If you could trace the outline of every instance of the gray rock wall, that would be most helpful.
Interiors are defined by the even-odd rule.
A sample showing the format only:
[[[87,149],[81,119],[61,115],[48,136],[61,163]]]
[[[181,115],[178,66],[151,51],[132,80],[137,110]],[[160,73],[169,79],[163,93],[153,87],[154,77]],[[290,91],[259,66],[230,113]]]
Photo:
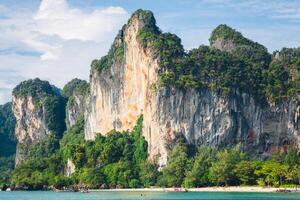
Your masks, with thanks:
[[[12,108],[16,119],[16,124],[15,133],[18,143],[16,153],[16,165],[22,162],[26,157],[28,148],[27,147],[32,144],[39,142],[46,138],[50,134],[50,130],[47,127],[45,121],[45,111],[43,106],[37,106],[34,102],[33,97],[29,96],[21,97],[17,97],[13,96],[12,104]]]

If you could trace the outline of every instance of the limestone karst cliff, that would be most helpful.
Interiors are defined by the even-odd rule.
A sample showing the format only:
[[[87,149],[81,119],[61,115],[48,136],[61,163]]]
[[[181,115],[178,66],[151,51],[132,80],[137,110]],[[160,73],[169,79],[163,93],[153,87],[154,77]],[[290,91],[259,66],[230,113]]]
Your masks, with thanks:
[[[73,130],[76,123],[77,127],[83,120],[84,110],[85,109],[86,97],[89,91],[89,85],[86,81],[75,78],[69,82],[65,85],[62,91],[62,96],[63,96],[67,99],[66,110],[66,117],[65,121],[66,121],[67,130],[64,134],[64,136],[62,139],[64,142],[61,142],[61,148],[65,142],[65,140],[66,140],[70,139],[68,137],[76,135]],[[68,157],[67,162],[66,160],[64,172],[65,176],[70,177],[75,171],[76,166],[75,165],[72,160]]]
[[[256,156],[267,157],[272,153],[285,150],[289,147],[299,147],[300,96],[300,49],[286,49],[270,54],[264,46],[245,38],[242,34],[224,24],[219,26],[211,33],[210,46],[204,46],[185,52],[180,40],[176,35],[162,32],[156,25],[155,19],[151,11],[137,10],[119,32],[106,56],[92,62],[90,78],[90,83],[77,79],[70,81],[64,88],[61,95],[59,90],[47,82],[36,79],[23,82],[14,89],[12,106],[16,121],[16,135],[18,142],[16,157],[17,165],[29,155],[31,146],[47,139],[51,134],[57,139],[61,138],[66,125],[69,130],[80,118],[84,124],[85,140],[94,140],[97,134],[106,134],[114,129],[118,131],[132,130],[136,125],[139,118],[143,115],[143,124],[142,133],[148,143],[149,159],[156,162],[161,166],[166,165],[169,151],[178,138],[184,137],[188,143],[198,146],[203,145],[221,147],[232,147],[240,143],[242,149]],[[71,174],[76,167],[68,160],[65,174]],[[82,131],[77,131],[80,139],[82,141]],[[84,123],[81,117],[84,113]]]
[[[107,134],[111,129],[122,130],[132,129],[135,125],[139,116],[144,115],[144,132],[149,144],[149,152],[152,157],[160,153],[165,157],[166,153],[164,146],[164,136],[158,128],[156,115],[157,111],[157,98],[154,86],[158,80],[159,60],[154,56],[155,52],[150,48],[144,49],[137,37],[139,31],[146,27],[154,28],[153,31],[158,33],[158,29],[155,25],[155,20],[151,13],[145,13],[141,12],[134,15],[119,33],[114,42],[109,54],[115,57],[112,61],[111,66],[101,69],[101,71],[97,68],[97,64],[101,66],[103,58],[99,61],[94,61],[92,67],[90,83],[90,95],[85,115],[86,124],[85,127],[85,139],[94,139],[96,133]]]
[[[138,9],[118,33],[107,55],[91,63],[90,83],[77,79],[72,80],[61,90],[45,81],[35,79],[22,82],[14,89],[12,103],[0,107],[0,136],[10,140],[15,145],[11,135],[15,126],[15,135],[17,139],[16,164],[14,171],[13,158],[14,151],[0,152],[0,156],[10,156],[0,161],[7,162],[8,173],[4,172],[0,173],[0,178],[19,189],[37,190],[50,186],[60,189],[76,185],[91,188],[128,188],[147,187],[157,185],[167,187],[198,187],[228,184],[236,185],[243,183],[244,166],[251,171],[248,184],[264,183],[269,186],[269,171],[262,173],[264,167],[273,168],[274,178],[272,185],[277,185],[281,176],[278,172],[288,169],[286,174],[281,180],[290,185],[299,181],[294,175],[299,169],[300,87],[300,48],[285,48],[272,54],[262,45],[244,37],[241,33],[226,25],[220,25],[213,30],[208,44],[188,51],[184,49],[180,39],[174,34],[162,32],[157,26],[152,12]],[[278,156],[271,155],[279,152],[289,152]],[[224,162],[230,169],[223,170]]]
[[[84,108],[86,99],[85,99],[87,94],[89,90],[89,86],[87,82],[86,81],[75,78],[69,82],[65,85],[62,91],[62,95],[67,99],[66,112],[66,121],[67,129],[74,125],[79,117],[84,114]]]
[[[292,54],[289,62],[283,63],[275,56],[268,53],[265,47],[244,37],[238,32],[224,25],[219,26],[212,34],[210,47],[200,47],[186,54],[180,42],[180,38],[168,33],[162,33],[156,25],[153,15],[150,11],[137,10],[132,16],[117,36],[108,54],[99,60],[93,61],[90,78],[90,92],[85,110],[85,139],[90,140],[95,139],[96,134],[105,134],[114,129],[118,131],[132,129],[135,125],[139,116],[143,115],[143,133],[148,143],[148,152],[151,160],[157,161],[160,166],[164,166],[167,161],[168,147],[179,137],[184,136],[189,143],[199,145],[207,145],[225,147],[241,144],[242,148],[253,154],[266,156],[274,152],[284,150],[289,146],[299,146],[300,105],[298,80],[299,64],[295,63]],[[282,70],[286,73],[285,78],[278,84],[276,71],[279,66],[284,66]],[[292,78],[291,72],[296,73],[296,78]],[[284,89],[288,86],[293,89],[288,91]]]
[[[64,106],[65,102],[60,95],[58,89],[48,83],[48,82],[37,79],[25,81],[16,86],[13,92],[12,105],[13,112],[16,119],[15,135],[18,141],[16,155],[16,165],[20,164],[24,160],[25,160],[30,153],[30,149],[32,145],[43,141],[51,135],[55,137],[61,137],[61,135],[65,129],[65,125],[64,121],[65,115]]]

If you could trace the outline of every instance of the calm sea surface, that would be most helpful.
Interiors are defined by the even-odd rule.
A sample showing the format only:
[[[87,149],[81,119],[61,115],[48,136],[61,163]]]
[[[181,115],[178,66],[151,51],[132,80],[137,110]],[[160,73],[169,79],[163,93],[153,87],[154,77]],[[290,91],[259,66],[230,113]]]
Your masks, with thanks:
[[[186,200],[190,199],[209,200],[286,200],[300,200],[300,194],[284,194],[262,193],[232,193],[214,192],[216,193],[207,192],[195,193],[197,192],[179,193],[153,192],[143,192],[141,197],[141,192],[102,192],[80,193],[66,193],[44,192],[0,192],[0,200],[123,200],[148,200],[181,199]]]

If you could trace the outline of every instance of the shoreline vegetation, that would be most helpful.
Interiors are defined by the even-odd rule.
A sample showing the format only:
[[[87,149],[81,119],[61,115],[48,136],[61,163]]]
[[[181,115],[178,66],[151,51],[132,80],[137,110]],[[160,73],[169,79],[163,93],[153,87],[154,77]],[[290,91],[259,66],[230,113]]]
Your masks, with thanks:
[[[287,193],[291,193],[289,192],[296,193],[300,193],[300,188],[294,188],[274,187],[270,187],[250,186],[231,186],[223,187],[218,186],[214,187],[210,187],[192,188],[162,188],[164,187],[158,188],[133,188],[113,189],[92,189],[87,191],[94,192],[260,192],[265,193],[263,192],[270,193],[278,192]]]
[[[287,192],[283,187],[298,187],[300,179],[300,157],[297,149],[288,149],[286,153],[274,154],[271,158],[264,160],[252,158],[241,150],[239,146],[229,149],[220,149],[209,147],[197,147],[189,145],[183,138],[178,138],[174,146],[170,147],[170,155],[167,165],[160,172],[157,165],[147,160],[147,143],[141,134],[143,117],[141,116],[135,128],[130,132],[112,132],[105,137],[100,135],[93,141],[83,141],[83,123],[76,124],[68,131],[75,132],[69,138],[69,133],[65,133],[63,139],[60,140],[60,148],[52,153],[50,158],[43,158],[40,153],[33,154],[30,159],[18,166],[11,175],[10,182],[5,187],[9,187],[13,190],[53,190],[58,192],[75,191],[95,189],[115,189],[128,188],[149,188],[153,187],[162,188],[195,188],[188,191],[206,191],[205,187],[209,191],[239,191],[239,188],[246,192],[259,190],[259,187],[272,189],[262,189],[262,192],[273,192],[277,190]],[[67,159],[71,159],[76,167],[76,171],[68,178],[62,173]],[[41,145],[34,152],[45,152],[46,145]],[[247,190],[242,187],[236,187],[243,185],[254,188]]]
[[[300,187],[272,187],[250,186],[214,186],[212,187],[188,188],[179,188],[175,187],[169,188],[160,187],[144,188],[126,188],[104,189],[96,189],[74,190],[60,190],[52,188],[53,189],[47,190],[39,190],[42,191],[65,192],[80,192],[84,193],[95,192],[134,192],[138,193],[149,192],[182,192],[180,193],[189,192],[242,192],[247,193],[251,192],[258,193],[299,193],[300,195]],[[31,190],[12,190],[15,191],[33,191]],[[7,191],[11,191],[9,188]]]

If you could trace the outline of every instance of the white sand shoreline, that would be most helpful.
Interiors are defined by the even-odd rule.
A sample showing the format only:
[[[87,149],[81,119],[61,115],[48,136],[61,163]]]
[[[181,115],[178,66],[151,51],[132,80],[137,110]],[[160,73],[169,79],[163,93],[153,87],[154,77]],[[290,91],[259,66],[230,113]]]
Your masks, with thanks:
[[[192,188],[186,189],[189,192],[255,192],[270,193],[275,192],[279,190],[288,190],[294,192],[300,192],[300,187],[299,189],[293,188],[282,188],[262,187],[258,187],[244,186],[246,187],[240,186],[232,186],[228,187],[210,187],[196,188]],[[171,192],[175,190],[175,188],[137,188],[135,189],[130,188],[126,189],[102,189],[90,190],[88,191],[95,192]],[[182,191],[186,190],[183,188],[178,189]]]

